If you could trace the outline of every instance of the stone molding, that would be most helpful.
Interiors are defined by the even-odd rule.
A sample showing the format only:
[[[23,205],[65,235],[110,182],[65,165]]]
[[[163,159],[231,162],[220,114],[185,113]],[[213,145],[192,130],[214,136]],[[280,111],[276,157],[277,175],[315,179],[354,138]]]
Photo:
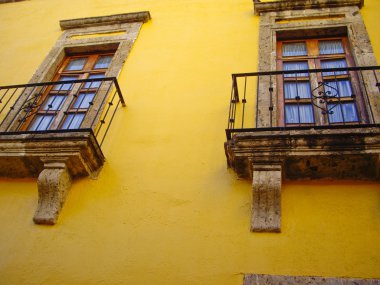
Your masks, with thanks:
[[[315,9],[330,8],[339,7],[356,6],[360,8],[364,5],[364,0],[294,0],[292,1],[288,0],[268,2],[261,2],[254,0],[254,11],[257,16],[262,13],[271,12],[275,12],[289,10],[296,10]]]
[[[64,30],[76,28],[81,28],[95,26],[107,25],[122,24],[136,22],[142,22],[144,23],[150,20],[151,18],[149,11],[141,11],[143,12],[126,13],[122,14],[118,14],[106,16],[92,17],[75,19],[61,20],[60,25],[61,29]]]
[[[380,279],[349,278],[335,277],[328,277],[306,276],[291,276],[275,275],[253,274],[245,274],[244,276],[243,285],[294,285],[298,284],[319,285],[375,285],[380,284]]]

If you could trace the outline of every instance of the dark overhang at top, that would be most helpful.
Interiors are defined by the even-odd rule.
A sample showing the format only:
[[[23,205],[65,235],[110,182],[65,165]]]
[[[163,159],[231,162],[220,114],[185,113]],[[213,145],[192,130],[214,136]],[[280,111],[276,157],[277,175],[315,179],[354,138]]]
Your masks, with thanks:
[[[264,12],[272,12],[288,10],[296,10],[311,9],[328,8],[350,6],[358,6],[360,9],[364,4],[364,0],[287,0],[268,2],[262,2],[259,0],[254,0],[254,10],[257,15]]]

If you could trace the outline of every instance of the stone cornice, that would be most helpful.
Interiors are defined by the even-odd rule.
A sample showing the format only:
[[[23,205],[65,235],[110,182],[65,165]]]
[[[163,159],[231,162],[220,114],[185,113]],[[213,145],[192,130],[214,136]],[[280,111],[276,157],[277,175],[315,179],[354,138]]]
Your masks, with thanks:
[[[282,11],[289,10],[295,10],[314,9],[329,8],[349,6],[358,6],[360,9],[364,4],[364,0],[292,0],[294,1],[288,0],[269,2],[259,2],[258,0],[254,0],[254,10],[257,15],[261,13]]]
[[[60,22],[60,26],[62,30],[87,27],[96,26],[106,25],[119,24],[137,22],[146,22],[151,19],[150,12],[148,11],[141,11],[143,12],[126,13],[122,14],[118,14],[106,16],[92,17],[75,19],[61,20]]]

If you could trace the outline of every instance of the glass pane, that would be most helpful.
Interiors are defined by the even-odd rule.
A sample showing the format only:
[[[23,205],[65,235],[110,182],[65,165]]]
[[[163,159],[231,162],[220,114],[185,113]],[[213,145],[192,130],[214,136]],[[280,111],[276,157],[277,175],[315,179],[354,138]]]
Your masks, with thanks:
[[[65,71],[75,71],[82,70],[85,64],[87,58],[74,58],[76,59],[71,59],[68,65],[66,66]]]
[[[325,82],[324,88],[326,93],[326,95],[336,97],[351,97],[353,94],[351,87],[350,81],[348,80],[342,80],[338,81],[333,81]]]
[[[319,41],[319,50],[321,55],[334,54],[340,54],[344,53],[344,50],[343,45],[341,40],[330,40],[326,41]]]
[[[285,82],[284,86],[285,92],[285,99],[296,99],[297,96],[302,99],[303,98],[311,98],[311,94],[310,83],[307,81],[303,82]]]
[[[283,56],[300,56],[307,55],[306,43],[304,42],[300,42],[298,43],[284,43],[282,46],[282,52]]]
[[[86,82],[84,86],[84,88],[99,88],[100,84],[101,86],[102,81],[96,81],[92,82]],[[104,78],[104,74],[92,74],[87,78],[91,79],[100,78]]]
[[[306,123],[312,123],[314,122],[312,106],[310,105],[304,104],[300,105],[292,104],[286,104],[285,107],[285,114],[286,122],[287,124]]]
[[[288,70],[307,70],[308,68],[308,64],[305,60],[305,62],[284,62],[283,65],[283,70],[287,71]],[[304,77],[309,75],[306,73],[298,73],[296,74],[284,74],[284,77]]]
[[[321,67],[324,68],[343,68],[347,67],[347,63],[345,59],[339,59],[335,60],[321,61]],[[323,76],[331,76],[336,75],[347,74],[347,72],[345,71],[335,71],[330,72],[322,72]]]
[[[95,93],[80,93],[73,106],[73,108],[80,109],[88,109],[90,106],[90,102],[91,104],[94,97]]]
[[[83,113],[79,113],[75,114],[70,114],[67,116],[65,121],[63,125],[62,124],[62,129],[79,129],[82,122],[84,118],[85,114]]]
[[[48,130],[54,118],[54,115],[37,115],[33,122],[29,128],[29,130],[34,131]]]
[[[98,60],[95,65],[94,69],[101,69],[108,68],[111,62],[113,56],[109,55],[105,56],[100,56],[98,59]]]
[[[71,90],[73,84],[71,83],[67,84],[59,84],[54,86],[53,89],[53,90],[66,91]],[[63,76],[61,77],[60,77],[59,81],[64,81],[75,80],[78,78],[75,76]]]
[[[339,104],[339,102],[335,103],[337,104],[328,104],[329,112],[329,119],[330,123],[349,122],[357,122],[358,118],[356,110],[355,103],[352,102]]]
[[[60,95],[50,95],[47,99],[42,109],[45,110],[59,110],[61,107],[63,103],[66,98],[66,96]]]

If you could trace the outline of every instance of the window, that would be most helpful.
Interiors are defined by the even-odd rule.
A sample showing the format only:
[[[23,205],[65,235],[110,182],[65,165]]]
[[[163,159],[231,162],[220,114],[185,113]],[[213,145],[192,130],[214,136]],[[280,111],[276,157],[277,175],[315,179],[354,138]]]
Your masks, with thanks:
[[[278,76],[278,81],[280,93],[279,98],[278,111],[280,115],[278,124],[283,126],[319,124],[326,125],[348,123],[359,123],[359,117],[358,113],[364,114],[359,89],[354,87],[357,80],[356,75],[346,71],[328,71],[316,73],[302,72],[289,73],[282,76]],[[292,71],[314,69],[325,69],[342,68],[353,66],[353,60],[351,57],[347,37],[339,37],[335,38],[321,38],[298,40],[281,40],[277,42],[277,70]],[[365,119],[365,116],[359,116]]]
[[[87,112],[91,106],[102,81],[95,81],[93,82],[87,82],[83,83],[78,86],[71,83],[62,84],[58,84],[47,90],[40,100],[37,104],[39,107],[35,115],[25,122],[24,129],[36,131],[48,130],[53,124],[59,129],[79,129]],[[104,54],[86,54],[65,56],[61,66],[54,77],[53,81],[62,81],[62,82],[79,79],[99,79],[104,78],[113,57],[113,53],[108,53]],[[61,110],[65,110],[64,115],[58,116]]]

